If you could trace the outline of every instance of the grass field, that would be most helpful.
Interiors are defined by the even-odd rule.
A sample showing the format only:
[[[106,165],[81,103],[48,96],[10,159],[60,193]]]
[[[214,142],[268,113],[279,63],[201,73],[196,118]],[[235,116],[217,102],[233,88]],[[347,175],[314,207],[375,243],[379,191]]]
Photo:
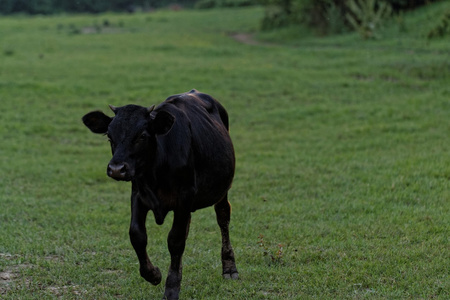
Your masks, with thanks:
[[[450,60],[449,39],[426,40],[425,35],[450,5],[444,1],[407,15],[401,27],[394,22],[384,30],[380,40],[363,41],[355,34],[327,37],[293,37],[293,29],[255,34],[261,45],[248,45],[236,42],[230,34],[256,32],[263,13],[261,8],[229,9],[201,11],[163,11],[133,15],[117,14],[41,17],[0,17],[0,167],[0,297],[6,299],[157,299],[162,297],[169,261],[166,239],[171,223],[171,214],[162,226],[157,226],[150,214],[147,224],[149,235],[149,256],[163,272],[163,283],[154,288],[139,276],[137,259],[128,238],[130,184],[114,182],[104,174],[111,153],[106,137],[92,135],[80,119],[88,111],[98,109],[108,112],[108,103],[118,106],[130,103],[148,106],[163,101],[167,96],[195,88],[219,99],[229,112],[231,132],[237,156],[237,171],[229,197],[233,207],[231,235],[240,274],[239,281],[225,281],[221,279],[220,234],[212,208],[194,212],[185,254],[181,298],[188,299],[387,299],[450,298],[450,137]]]

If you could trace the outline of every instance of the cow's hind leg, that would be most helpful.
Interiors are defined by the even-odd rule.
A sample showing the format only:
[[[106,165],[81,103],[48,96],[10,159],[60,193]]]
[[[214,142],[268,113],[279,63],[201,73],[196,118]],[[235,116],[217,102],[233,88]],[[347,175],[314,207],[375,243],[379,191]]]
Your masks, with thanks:
[[[139,260],[140,266],[140,273],[143,278],[154,285],[158,285],[161,281],[161,273],[159,269],[152,264],[148,256],[146,251],[147,241],[147,235],[146,231],[145,222],[148,211],[148,209],[142,205],[138,198],[134,194],[134,198],[132,195],[132,214],[130,228],[129,233],[131,242],[134,248]]]
[[[223,199],[214,206],[216,214],[218,224],[220,228],[222,237],[222,249],[221,253],[223,272],[223,277],[226,279],[238,279],[238,272],[236,267],[234,253],[231,244],[229,236],[229,227],[231,211],[231,207],[226,194]]]

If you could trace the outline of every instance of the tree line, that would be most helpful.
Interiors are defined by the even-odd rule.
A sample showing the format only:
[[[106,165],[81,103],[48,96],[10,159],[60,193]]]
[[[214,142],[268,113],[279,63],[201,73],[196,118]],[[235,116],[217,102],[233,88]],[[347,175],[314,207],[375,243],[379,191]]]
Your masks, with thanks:
[[[225,6],[243,6],[261,4],[267,8],[266,21],[269,27],[276,27],[283,24],[290,23],[294,23],[300,20],[312,23],[322,23],[324,18],[333,18],[333,14],[339,14],[344,15],[349,9],[349,3],[355,2],[362,5],[373,2],[376,8],[383,3],[388,4],[396,12],[415,8],[432,2],[436,2],[437,0],[355,0],[0,0],[0,14],[24,13],[33,14],[50,14],[64,12],[71,12],[98,13],[106,11],[127,11],[132,12],[138,9],[147,9],[156,8],[176,3],[186,6],[194,6],[196,3],[198,8],[207,8]]]
[[[32,14],[52,14],[64,12],[75,13],[98,13],[107,11],[130,12],[140,9],[144,10],[164,6],[176,2],[185,5],[192,5],[196,0],[183,0],[179,1],[167,0],[0,0],[0,14],[7,14],[21,13]]]

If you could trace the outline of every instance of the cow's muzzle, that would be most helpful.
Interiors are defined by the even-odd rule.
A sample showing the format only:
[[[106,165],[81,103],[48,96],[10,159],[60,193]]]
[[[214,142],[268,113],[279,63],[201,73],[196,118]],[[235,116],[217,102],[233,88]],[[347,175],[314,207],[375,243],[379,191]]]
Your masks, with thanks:
[[[114,163],[109,163],[107,169],[107,175],[112,178],[118,180],[128,181],[131,180],[130,168],[128,164],[129,163],[123,162],[125,163],[112,164]]]

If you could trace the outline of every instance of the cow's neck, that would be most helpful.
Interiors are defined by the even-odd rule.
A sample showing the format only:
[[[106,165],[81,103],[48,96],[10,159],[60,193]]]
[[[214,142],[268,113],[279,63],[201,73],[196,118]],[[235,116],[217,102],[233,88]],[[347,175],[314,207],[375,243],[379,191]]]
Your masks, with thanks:
[[[148,209],[153,211],[156,223],[159,225],[163,224],[165,218],[169,210],[165,206],[161,199],[159,199],[158,194],[156,188],[151,185],[147,180],[141,180],[137,179],[132,181],[133,186],[133,190],[137,191],[137,197],[138,197],[137,201],[141,201]]]

